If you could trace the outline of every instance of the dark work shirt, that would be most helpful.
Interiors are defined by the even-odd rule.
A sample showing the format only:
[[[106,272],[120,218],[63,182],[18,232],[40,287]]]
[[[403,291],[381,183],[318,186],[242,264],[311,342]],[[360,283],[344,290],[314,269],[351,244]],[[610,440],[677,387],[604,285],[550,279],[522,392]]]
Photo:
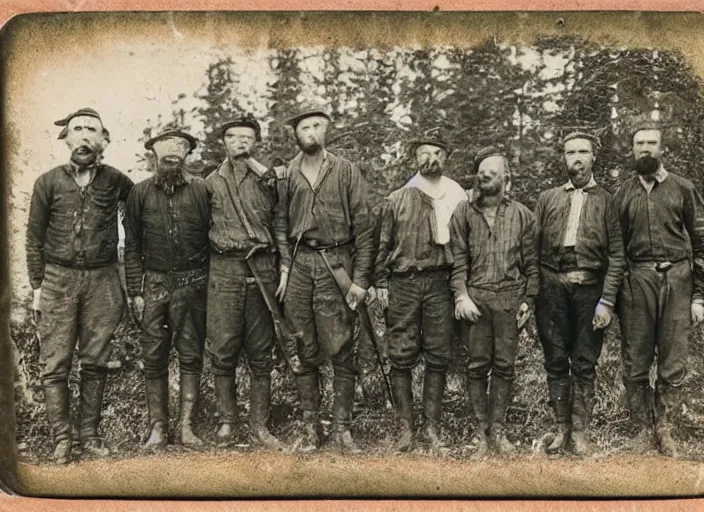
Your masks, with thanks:
[[[50,263],[77,268],[95,268],[117,263],[118,228],[118,202],[126,200],[134,183],[124,174],[109,165],[97,164],[92,180],[85,186],[80,188],[74,179],[74,170],[70,164],[65,164],[41,175],[35,182],[31,202],[26,237],[26,252],[28,272],[31,285],[35,289],[41,286],[44,276],[45,263]]]
[[[208,191],[204,180],[197,178],[191,178],[185,183],[176,187],[173,194],[169,195],[161,188],[155,184],[153,177],[135,185],[127,201],[125,219],[125,268],[128,292],[130,296],[140,295],[142,278],[145,270],[162,272],[194,270],[208,266],[209,242],[208,236],[210,217]]]
[[[391,193],[382,208],[378,250],[376,258],[375,285],[380,288],[388,287],[389,278],[392,273],[444,268],[450,268],[452,264],[452,256],[450,244],[437,244],[433,235],[434,230],[433,199],[416,187],[404,187]]]
[[[622,281],[625,267],[623,242],[617,213],[613,207],[609,193],[600,186],[585,188],[585,196],[579,220],[574,249],[578,269],[599,271],[604,274],[602,298],[614,305]],[[573,192],[563,185],[540,193],[536,207],[536,234],[539,265],[560,272],[560,264],[566,249],[564,243]]]
[[[660,182],[656,180],[650,193],[648,193],[637,175],[624,182],[614,196],[615,204],[619,215],[627,260],[638,262],[648,262],[679,261],[693,257],[694,287],[694,298],[699,299],[704,298],[704,202],[692,182],[671,172]]]
[[[532,298],[538,293],[538,271],[535,247],[535,226],[533,214],[527,207],[513,200],[505,199],[498,206],[493,227],[490,227],[476,202],[464,201],[456,209],[451,222],[451,243],[454,262],[450,285],[455,298],[467,293],[467,286],[496,291],[525,288],[526,295]]]
[[[281,209],[277,209],[276,234],[278,240],[313,240],[322,246],[353,241],[355,249],[355,260],[352,279],[359,286],[366,288],[370,285],[373,262],[373,227],[365,198],[365,185],[358,169],[347,160],[325,151],[325,157],[315,184],[311,185],[301,171],[302,153],[296,156],[289,164],[286,170],[286,176],[279,188]],[[290,254],[282,255],[282,265],[290,261]]]
[[[209,237],[212,249],[216,252],[223,253],[233,251],[247,251],[255,244],[266,244],[273,249],[276,245],[273,229],[274,214],[277,203],[276,174],[270,171],[261,176],[253,170],[242,160],[237,160],[234,166],[228,158],[218,169],[207,178],[206,182],[211,203],[211,214],[212,224]],[[248,233],[233,204],[234,194],[239,194],[241,207],[248,220],[253,237]]]

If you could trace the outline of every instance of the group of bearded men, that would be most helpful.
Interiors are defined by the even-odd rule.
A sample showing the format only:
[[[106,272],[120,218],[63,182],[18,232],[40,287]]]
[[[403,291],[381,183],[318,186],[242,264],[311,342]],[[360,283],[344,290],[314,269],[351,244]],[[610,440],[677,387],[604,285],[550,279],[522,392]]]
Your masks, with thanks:
[[[673,432],[687,369],[688,335],[692,326],[704,320],[704,201],[691,182],[664,169],[661,127],[647,122],[631,132],[636,173],[611,196],[591,174],[600,141],[588,131],[571,132],[561,140],[567,181],[540,194],[535,212],[509,197],[510,173],[508,156],[494,146],[481,149],[474,157],[475,186],[470,193],[442,173],[450,148],[437,134],[412,141],[409,150],[417,171],[405,185],[389,194],[376,221],[372,217],[364,182],[357,165],[324,149],[330,117],[324,110],[306,107],[286,122],[301,151],[285,166],[270,169],[250,156],[261,136],[260,125],[251,115],[233,119],[219,128],[227,158],[206,180],[188,175],[183,163],[199,142],[181,129],[164,131],[144,144],[156,157],[155,175],[135,185],[125,174],[101,162],[110,137],[97,112],[86,107],[56,122],[70,150],[70,161],[41,175],[34,185],[26,241],[27,263],[37,317],[47,415],[52,432],[54,461],[65,463],[72,453],[68,379],[77,345],[80,368],[80,442],[85,454],[108,455],[99,431],[110,341],[126,307],[118,270],[118,204],[124,202],[126,291],[130,309],[140,328],[149,428],[145,448],[156,448],[168,443],[169,353],[174,346],[178,354],[180,375],[179,441],[185,445],[203,445],[195,430],[204,354],[212,363],[218,420],[217,445],[230,445],[238,428],[235,372],[243,349],[250,369],[249,434],[252,443],[271,450],[284,447],[268,428],[274,348],[280,328],[275,303],[281,302],[285,321],[295,335],[295,346],[287,358],[295,374],[303,420],[293,448],[307,452],[321,446],[319,367],[330,360],[333,370],[332,432],[328,443],[347,453],[360,452],[350,432],[356,377],[354,332],[359,304],[376,302],[385,310],[391,391],[399,429],[395,450],[408,451],[415,443],[411,370],[423,359],[423,436],[435,453],[446,447],[440,429],[442,400],[453,352],[453,323],[459,319],[468,356],[468,392],[479,441],[474,455],[513,452],[505,424],[515,373],[519,333],[534,311],[544,355],[550,401],[558,427],[547,452],[592,453],[588,432],[595,391],[596,370],[605,330],[617,309],[622,330],[623,375],[631,420],[637,428],[631,448],[642,453],[656,446],[664,455],[679,455]],[[654,401],[648,373],[657,354],[657,378]],[[340,273],[349,285],[340,287]]]

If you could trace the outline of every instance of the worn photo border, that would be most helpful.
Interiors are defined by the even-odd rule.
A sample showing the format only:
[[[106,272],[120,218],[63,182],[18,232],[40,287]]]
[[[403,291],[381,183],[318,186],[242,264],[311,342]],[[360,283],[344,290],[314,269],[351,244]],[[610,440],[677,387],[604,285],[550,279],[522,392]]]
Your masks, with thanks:
[[[538,497],[693,497],[704,493],[704,463],[648,457],[617,472],[608,470],[609,457],[580,462],[526,457],[498,466],[490,461],[482,462],[387,456],[344,457],[331,454],[307,456],[262,454],[196,454],[188,456],[109,461],[93,461],[67,467],[33,466],[16,462],[12,367],[9,338],[10,289],[6,284],[3,289],[0,313],[4,321],[0,345],[0,488],[8,492],[34,496],[191,498],[322,497]],[[58,44],[68,30],[82,29],[98,44],[110,44],[111,39],[148,28],[167,31],[170,18],[187,37],[227,37],[232,26],[242,44],[261,41],[263,33],[272,45],[313,45],[386,46],[402,44],[471,46],[493,35],[504,42],[529,43],[534,34],[571,34],[610,44],[646,46],[680,50],[700,75],[704,77],[704,17],[701,13],[567,12],[571,10],[623,9],[697,11],[704,8],[704,2],[683,1],[660,6],[641,2],[581,2],[568,6],[556,1],[540,3],[499,1],[474,4],[473,9],[526,11],[538,8],[557,12],[512,12],[446,13],[454,9],[467,9],[462,3],[366,1],[336,5],[315,4],[298,0],[267,6],[267,10],[293,10],[306,9],[405,10],[416,9],[420,12],[362,14],[348,12],[268,13],[258,12],[194,14],[138,13],[81,15],[57,25],[49,15],[21,16],[6,22],[11,15],[37,11],[132,10],[258,10],[263,7],[250,0],[233,4],[219,0],[210,2],[128,2],[117,0],[87,4],[73,1],[41,3],[22,0],[0,6],[0,20],[5,21],[2,37],[3,109],[24,76],[28,76],[46,48]],[[0,252],[8,254],[7,198],[11,192],[6,171],[0,184],[0,206],[4,211],[0,240]],[[701,505],[698,499],[684,502],[642,502],[634,506],[662,510],[664,506]],[[566,508],[608,506],[607,502],[573,502]],[[511,510],[517,507],[550,506],[547,502],[510,502]],[[12,147],[12,135],[3,123],[2,148]],[[9,283],[9,258],[2,259],[3,284]],[[168,482],[168,474],[179,474],[179,482]],[[286,17],[296,18],[294,23],[276,23]],[[614,505],[632,508],[635,504],[621,501]],[[377,506],[402,507],[400,503]],[[0,499],[0,512],[6,503]]]

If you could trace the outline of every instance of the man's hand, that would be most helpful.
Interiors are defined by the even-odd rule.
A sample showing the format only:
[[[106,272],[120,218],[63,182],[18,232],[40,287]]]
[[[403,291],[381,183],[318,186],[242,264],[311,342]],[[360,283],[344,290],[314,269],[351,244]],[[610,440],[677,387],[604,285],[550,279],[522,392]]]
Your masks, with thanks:
[[[280,276],[280,281],[275,293],[275,296],[281,303],[283,300],[286,292],[289,272],[289,270],[285,268],[282,268]]]
[[[35,325],[38,325],[41,317],[40,305],[41,295],[41,287],[33,290],[33,294],[32,309]]]
[[[458,298],[455,302],[455,311],[454,309],[455,318],[459,320],[466,320],[473,323],[477,322],[481,314],[478,308],[471,298],[467,294]]]
[[[612,307],[606,304],[601,301],[600,300],[596,307],[593,320],[593,330],[603,329],[607,327],[611,323],[613,316],[613,312]]]
[[[698,325],[704,321],[704,304],[699,301],[694,301],[691,306],[691,316],[692,322],[695,326]]]
[[[529,319],[532,313],[532,300],[527,300],[519,306],[516,316],[517,327],[519,331],[523,328]]]
[[[141,327],[143,318],[145,302],[142,296],[134,296],[130,301],[130,307],[132,311],[133,317],[137,325]]]
[[[366,291],[362,288],[354,283],[353,282],[346,296],[346,300],[349,306],[353,311],[357,309],[358,304],[365,299]]]

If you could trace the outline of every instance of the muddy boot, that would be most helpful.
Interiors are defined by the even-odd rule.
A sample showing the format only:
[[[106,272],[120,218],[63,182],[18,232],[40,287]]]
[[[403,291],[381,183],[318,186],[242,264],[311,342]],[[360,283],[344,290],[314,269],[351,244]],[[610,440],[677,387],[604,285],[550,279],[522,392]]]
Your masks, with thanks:
[[[490,401],[490,439],[494,449],[497,454],[509,454],[515,451],[515,447],[510,443],[505,434],[505,419],[509,401],[510,402],[512,382],[496,376],[492,376],[491,380]]]
[[[180,378],[180,422],[181,444],[188,446],[197,447],[203,446],[203,441],[192,431],[197,418],[200,382],[200,375],[196,374],[187,374],[181,373]]]
[[[476,379],[470,379],[468,385],[470,401],[473,410],[477,425],[477,430],[479,442],[477,447],[472,457],[475,458],[482,458],[490,452],[489,439],[488,405],[487,394],[488,384],[486,378],[480,380]]]
[[[656,436],[660,453],[665,456],[674,458],[678,458],[680,455],[677,443],[672,435],[675,428],[673,417],[677,412],[679,407],[679,394],[677,388],[663,384],[658,381],[656,388]]]
[[[394,401],[396,415],[398,420],[399,436],[394,447],[394,451],[401,452],[409,451],[412,447],[413,443],[413,407],[412,384],[412,374],[410,370],[401,370],[393,369],[391,373],[391,383]]]
[[[61,381],[44,385],[45,398],[48,421],[52,434],[54,444],[54,448],[52,458],[57,464],[66,464],[71,454],[72,443],[70,435],[69,414],[69,391],[67,381]]]
[[[261,446],[268,450],[278,451],[283,449],[281,442],[269,432],[267,425],[270,407],[270,390],[271,378],[268,376],[256,376],[252,375],[250,385],[250,410],[249,414],[250,430],[250,436],[253,443]]]
[[[630,444],[630,449],[637,454],[643,454],[653,448],[652,415],[652,410],[650,388],[649,384],[646,380],[645,382],[626,382],[626,390],[631,420],[637,428],[637,433],[632,440]]]
[[[294,440],[293,446],[303,452],[310,452],[316,450],[320,445],[319,404],[320,406],[320,391],[318,381],[318,373],[316,372],[300,374],[295,377],[302,409],[303,411],[303,429]]]
[[[230,444],[234,438],[234,424],[237,416],[236,391],[236,381],[234,375],[216,375],[214,378],[214,392],[217,410],[219,415],[218,426],[216,433],[216,442],[218,447],[224,447]]]
[[[168,375],[154,379],[145,379],[145,388],[149,419],[150,433],[142,449],[153,449],[161,447],[167,443],[168,431]]]
[[[355,454],[361,452],[351,436],[350,428],[355,388],[355,380],[353,376],[335,376],[333,385],[334,389],[332,435],[331,444],[343,452]]]
[[[84,370],[82,373],[80,388],[81,399],[80,404],[80,413],[81,417],[79,433],[82,446],[84,453],[98,457],[105,457],[109,455],[109,450],[103,445],[103,440],[98,431],[99,424],[101,419],[101,412],[102,402],[106,381],[106,371],[94,371],[90,373]]]
[[[554,454],[562,451],[567,447],[572,427],[571,420],[572,399],[569,378],[566,379],[550,380],[548,384],[549,388],[550,401],[556,417],[557,425],[557,432],[551,443],[546,448],[547,454]]]
[[[572,451],[575,455],[584,456],[592,454],[594,450],[588,439],[588,434],[594,395],[594,380],[574,378],[573,381],[573,399],[572,422],[572,432],[571,439]]]
[[[440,436],[440,424],[442,408],[442,401],[445,389],[446,381],[446,371],[444,370],[429,368],[426,363],[424,378],[423,398],[424,418],[424,432],[425,438],[429,441],[432,452],[436,455],[441,455],[446,446]]]

